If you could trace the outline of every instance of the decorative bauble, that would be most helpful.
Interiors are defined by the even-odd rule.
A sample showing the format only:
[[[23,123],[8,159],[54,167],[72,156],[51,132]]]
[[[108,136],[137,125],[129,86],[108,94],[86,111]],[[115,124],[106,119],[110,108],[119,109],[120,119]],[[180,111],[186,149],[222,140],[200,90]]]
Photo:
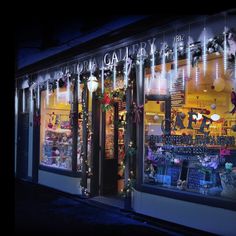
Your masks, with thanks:
[[[180,116],[183,120],[186,116],[182,111],[180,114]]]
[[[213,84],[214,86],[214,90],[218,92],[222,91],[225,87],[225,83],[224,79],[220,78],[218,79],[216,79]]]
[[[153,118],[156,122],[159,118],[159,116],[158,115],[154,115],[154,118]]]
[[[216,104],[211,104],[211,109],[214,109],[212,110],[216,109]]]
[[[236,124],[234,126],[233,124],[231,128],[235,133],[236,131]]]

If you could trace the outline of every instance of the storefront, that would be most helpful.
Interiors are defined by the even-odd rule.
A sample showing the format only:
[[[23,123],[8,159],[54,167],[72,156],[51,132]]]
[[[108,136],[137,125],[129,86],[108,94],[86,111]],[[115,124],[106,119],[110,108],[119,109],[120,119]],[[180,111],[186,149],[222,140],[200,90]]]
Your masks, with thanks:
[[[236,204],[236,30],[236,17],[232,14],[219,15],[197,20],[186,25],[181,25],[174,30],[167,27],[156,28],[99,48],[93,51],[74,57],[48,68],[31,73],[18,79],[16,98],[23,104],[17,107],[18,126],[22,120],[20,115],[25,113],[24,102],[28,101],[29,116],[33,117],[32,140],[28,142],[32,155],[27,157],[38,183],[71,193],[90,197],[99,196],[118,196],[130,199],[133,211],[161,219],[214,233],[227,233],[231,235],[235,232]],[[29,85],[24,87],[25,80]]]

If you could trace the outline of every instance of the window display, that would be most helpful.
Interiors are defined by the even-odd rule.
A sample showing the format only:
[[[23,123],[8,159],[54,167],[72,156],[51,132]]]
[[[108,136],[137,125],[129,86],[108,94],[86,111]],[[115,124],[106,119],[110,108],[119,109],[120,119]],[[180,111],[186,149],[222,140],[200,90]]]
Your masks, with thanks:
[[[144,117],[145,134],[144,135],[145,143],[143,183],[158,187],[190,192],[222,198],[228,198],[236,202],[236,134],[234,126],[236,125],[236,114],[232,112],[233,106],[233,96],[235,96],[236,86],[235,79],[230,71],[224,74],[224,59],[222,55],[216,54],[207,56],[207,69],[204,76],[204,65],[203,61],[199,60],[197,65],[191,66],[190,75],[187,72],[188,68],[186,60],[178,60],[178,69],[175,75],[175,70],[174,61],[165,63],[165,68],[161,65],[155,65],[154,77],[149,68],[145,68],[145,94]],[[165,71],[165,77],[163,77],[163,67]],[[170,104],[169,108],[164,103]]]
[[[51,91],[50,93],[46,91],[42,91],[41,96],[41,116],[40,139],[40,164],[42,165],[61,169],[72,170],[72,138],[70,108],[71,107],[68,101],[68,96],[67,92],[65,88],[61,88],[57,90],[59,93],[58,95],[56,91]]]
[[[125,103],[121,101],[121,102],[117,103],[119,104],[118,109],[118,185],[117,183],[118,189],[118,193],[120,193],[123,191],[124,187],[124,181],[125,183],[124,174],[124,170],[125,152],[125,143],[124,139],[125,135],[125,124],[126,118]]]

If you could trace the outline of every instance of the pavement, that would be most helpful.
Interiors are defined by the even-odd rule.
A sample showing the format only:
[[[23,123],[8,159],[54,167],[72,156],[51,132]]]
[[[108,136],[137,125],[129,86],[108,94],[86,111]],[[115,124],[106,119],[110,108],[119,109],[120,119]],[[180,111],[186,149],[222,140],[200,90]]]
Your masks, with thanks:
[[[133,236],[144,235],[198,235],[187,232],[186,233],[171,230],[164,227],[157,226],[149,223],[144,219],[136,217],[131,213],[127,212],[123,212],[118,209],[110,207],[104,207],[100,204],[91,203],[91,201],[59,192],[43,186],[24,181],[15,180],[15,235],[33,235],[37,234],[44,235],[86,235],[113,235],[111,236],[120,235],[118,236],[127,235]]]

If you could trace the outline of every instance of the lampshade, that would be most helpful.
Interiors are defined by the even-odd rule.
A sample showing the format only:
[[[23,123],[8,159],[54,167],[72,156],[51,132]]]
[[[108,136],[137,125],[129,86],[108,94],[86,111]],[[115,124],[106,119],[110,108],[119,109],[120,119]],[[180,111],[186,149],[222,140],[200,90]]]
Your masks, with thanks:
[[[95,76],[91,75],[88,80],[87,84],[88,90],[92,93],[96,91],[98,87],[98,81]]]

